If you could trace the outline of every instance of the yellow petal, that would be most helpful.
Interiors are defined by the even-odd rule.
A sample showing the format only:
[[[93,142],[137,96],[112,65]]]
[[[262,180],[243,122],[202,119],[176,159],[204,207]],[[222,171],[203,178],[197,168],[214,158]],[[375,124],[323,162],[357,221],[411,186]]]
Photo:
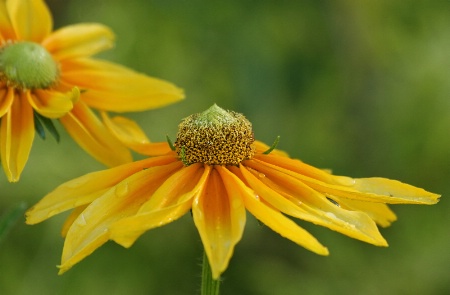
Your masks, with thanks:
[[[170,156],[166,157],[151,158],[126,164],[116,167],[101,171],[90,173],[62,184],[43,198],[26,213],[27,219],[27,224],[35,224],[67,210],[88,204],[92,202],[116,184],[135,173],[147,168],[165,165],[178,161],[175,157]]]
[[[86,23],[67,26],[55,31],[42,42],[42,44],[52,55],[56,60],[60,61],[66,59],[91,56],[99,52],[112,48],[114,44],[114,34],[109,28],[100,24]]]
[[[79,95],[79,91],[77,88],[73,88],[73,90],[69,92],[63,93],[50,90],[37,90],[33,91],[33,95],[28,92],[28,101],[37,112],[43,116],[49,118],[58,118],[68,113],[73,107],[73,101],[76,101]]]
[[[6,5],[6,1],[0,1],[0,40],[3,41],[12,40],[16,39],[16,36],[10,20]]]
[[[131,154],[127,148],[116,138],[110,133],[108,129],[90,109],[80,100],[68,114],[60,118],[60,121],[71,136],[80,146],[98,161],[108,166],[115,166],[129,162],[132,160]]]
[[[291,220],[276,210],[261,201],[260,197],[251,189],[246,186],[242,181],[240,181],[236,175],[232,174],[229,176],[235,179],[235,185],[238,186],[243,193],[245,208],[259,220],[270,228],[284,237],[311,251],[321,255],[328,255],[329,253],[326,247],[320,244],[314,237]]]
[[[104,61],[89,59],[78,59],[61,62],[62,70],[61,78],[63,82],[72,85],[76,86],[86,91],[81,94],[81,99],[86,102],[89,106],[102,110],[119,112],[136,111],[141,111],[161,107],[178,101],[184,98],[184,92],[171,83],[144,75],[118,65]]]
[[[1,146],[1,161],[5,172],[10,182],[17,182],[28,159],[35,133],[32,108],[27,101],[25,95],[15,97],[9,112],[4,115],[1,120],[0,144]]]
[[[13,88],[12,87],[8,87],[6,88],[4,87],[0,89],[0,117],[2,117],[9,111],[12,104],[15,96],[15,92]]]
[[[118,116],[111,119],[105,112],[101,112],[102,117],[105,124],[109,129],[111,133],[115,135],[123,144],[135,151],[143,155],[152,156],[156,156],[168,154],[172,151],[167,143],[168,142],[156,143],[151,143],[145,134],[139,126],[133,121],[124,117]]]
[[[368,215],[378,224],[383,227],[387,227],[391,225],[397,218],[395,214],[386,204],[369,202],[365,202],[352,199],[342,198],[338,198],[333,196],[341,207],[349,208],[347,209],[352,210],[365,212]]]
[[[6,2],[6,6],[9,13],[10,19],[19,40],[26,40],[40,43],[52,30],[53,23],[51,14],[43,0],[10,0]]]
[[[381,236],[375,223],[368,215],[362,212],[345,210],[332,203],[324,196],[313,190],[301,182],[290,176],[271,169],[263,169],[256,171],[250,171],[241,166],[241,172],[249,184],[262,199],[280,211],[291,216],[305,220],[341,233],[356,239],[379,246],[387,246],[386,240]]]
[[[149,180],[155,172],[154,169],[161,169],[160,166],[137,172],[109,190],[99,198],[94,201],[77,217],[68,230],[64,245],[61,264],[59,273],[62,274],[94,251],[109,239],[109,226],[118,220],[136,213],[143,201],[148,197],[147,190]]]
[[[353,179],[348,177],[331,175],[327,176],[325,171],[312,167],[304,169],[301,166],[302,162],[292,165],[300,167],[303,172],[301,173],[293,167],[286,169],[277,164],[268,164],[271,162],[275,163],[282,162],[282,158],[278,157],[275,161],[268,156],[260,155],[250,162],[248,166],[252,166],[257,163],[262,163],[259,161],[264,161],[265,165],[294,177],[302,181],[309,186],[319,192],[330,195],[363,201],[394,204],[435,204],[438,200],[440,196],[416,187],[393,180],[382,178],[365,178]]]
[[[210,172],[210,177],[203,191],[195,197],[192,207],[192,211],[195,224],[198,230],[207,256],[212,270],[212,277],[217,280],[220,275],[227,267],[231,258],[235,246],[241,238],[245,222],[245,210],[242,200],[241,192],[238,187],[228,179],[228,174],[222,166],[217,166]],[[221,171],[219,175],[218,171]]]
[[[142,205],[139,211],[136,215],[120,220],[111,226],[111,239],[125,247],[130,247],[136,240],[141,235],[146,231],[156,227],[162,226],[176,220],[185,214],[191,207],[193,197],[197,195],[203,188],[209,175],[210,167],[208,166],[202,169],[203,165],[199,164],[195,164],[181,169],[166,180],[155,192],[146,203]]]

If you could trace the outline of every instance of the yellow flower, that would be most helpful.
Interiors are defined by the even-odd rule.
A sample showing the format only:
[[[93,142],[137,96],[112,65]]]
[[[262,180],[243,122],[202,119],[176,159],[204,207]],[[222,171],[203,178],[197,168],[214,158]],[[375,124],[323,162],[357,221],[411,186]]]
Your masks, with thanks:
[[[191,210],[194,223],[198,230],[215,279],[227,268],[235,246],[243,235],[247,210],[256,218],[274,231],[309,250],[321,255],[327,255],[329,250],[287,216],[298,218],[323,226],[359,240],[379,246],[387,246],[376,225],[387,227],[397,218],[386,203],[433,204],[437,203],[440,196],[416,187],[393,180],[382,178],[353,178],[333,175],[327,171],[310,166],[262,143],[254,140],[250,122],[241,114],[226,111],[214,105],[208,111],[185,118],[180,125],[174,147],[166,143],[146,144],[134,149],[152,157],[106,170],[88,174],[63,184],[50,193],[27,212],[27,224],[35,224],[63,211],[75,208],[64,224],[62,233],[65,238],[60,274],[65,272],[107,241],[112,240],[128,248],[147,230],[164,225],[179,218]],[[123,118],[106,119],[108,124],[120,134],[125,142],[132,145],[124,130],[134,130],[133,126]]]
[[[1,121],[0,140],[1,162],[9,181],[17,182],[28,159],[35,133],[35,126],[41,136],[45,125],[52,133],[56,132],[51,120],[58,118],[75,141],[100,162],[111,166],[125,163],[132,160],[129,150],[116,138],[92,110],[121,112],[145,110],[162,106],[179,100],[184,97],[182,90],[167,82],[140,74],[121,66],[105,61],[89,58],[94,54],[112,47],[114,36],[110,29],[100,24],[86,23],[68,26],[52,32],[52,18],[48,9],[42,0],[9,0],[0,2],[0,115]]]

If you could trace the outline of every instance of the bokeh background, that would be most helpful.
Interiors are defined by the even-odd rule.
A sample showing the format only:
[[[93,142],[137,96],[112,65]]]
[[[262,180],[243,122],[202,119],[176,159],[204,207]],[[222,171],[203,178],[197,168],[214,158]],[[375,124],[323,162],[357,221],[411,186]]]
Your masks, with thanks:
[[[329,0],[256,1],[246,0],[213,1],[185,0],[127,0],[77,1],[48,0],[48,4],[54,15],[55,27],[82,22],[100,22],[112,28],[117,36],[117,46],[99,57],[123,64],[143,73],[169,80],[184,88],[188,98],[184,101],[166,108],[128,115],[140,123],[154,141],[164,140],[166,133],[174,140],[180,118],[205,109],[214,103],[224,108],[244,113],[253,124],[256,138],[269,143],[281,135],[279,147],[308,163],[324,168],[332,168],[335,174],[357,177],[381,176],[400,180],[444,195],[437,206],[392,206],[399,218],[390,228],[380,229],[391,245],[387,248],[380,248],[354,240],[325,229],[298,221],[330,249],[330,257],[317,256],[281,237],[249,216],[244,236],[223,276],[222,294],[449,294],[450,236],[450,75],[450,2],[446,0],[393,1],[389,0]],[[61,277],[56,274],[64,239],[59,234],[65,215],[34,226],[25,225],[22,217],[0,245],[0,294],[197,294],[199,289],[202,250],[199,237],[190,216],[164,227],[147,232],[128,250],[109,242]],[[62,137],[61,142],[36,138],[30,159],[19,183],[10,184],[0,172],[0,215],[24,200],[30,206],[62,182],[104,167],[85,154],[58,125]]]

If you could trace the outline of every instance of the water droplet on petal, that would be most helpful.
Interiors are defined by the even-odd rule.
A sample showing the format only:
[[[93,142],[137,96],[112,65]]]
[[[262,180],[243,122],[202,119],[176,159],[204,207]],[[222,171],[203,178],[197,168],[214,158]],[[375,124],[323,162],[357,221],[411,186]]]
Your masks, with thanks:
[[[115,193],[117,197],[124,197],[129,191],[129,187],[128,182],[121,182],[123,183],[119,183],[115,188]]]
[[[330,212],[326,212],[325,215],[330,218],[333,219],[337,219],[336,215]]]
[[[76,220],[76,224],[80,226],[85,226],[87,223],[85,218],[84,213],[81,213]]]
[[[261,178],[262,178],[266,177],[264,173],[258,173],[258,177]]]
[[[259,195],[254,194],[256,195],[254,196],[256,200],[260,201],[260,199]]]

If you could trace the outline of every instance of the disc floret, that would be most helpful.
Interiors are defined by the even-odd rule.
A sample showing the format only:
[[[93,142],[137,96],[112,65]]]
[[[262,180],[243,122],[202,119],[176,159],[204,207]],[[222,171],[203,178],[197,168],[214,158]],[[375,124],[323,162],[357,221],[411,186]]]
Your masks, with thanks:
[[[175,144],[175,149],[178,155],[186,165],[197,163],[203,163],[209,165],[239,165],[243,160],[250,159],[255,155],[254,140],[254,135],[252,129],[252,125],[242,114],[231,111],[226,111],[215,104],[202,113],[194,114],[186,118],[180,123]]]

